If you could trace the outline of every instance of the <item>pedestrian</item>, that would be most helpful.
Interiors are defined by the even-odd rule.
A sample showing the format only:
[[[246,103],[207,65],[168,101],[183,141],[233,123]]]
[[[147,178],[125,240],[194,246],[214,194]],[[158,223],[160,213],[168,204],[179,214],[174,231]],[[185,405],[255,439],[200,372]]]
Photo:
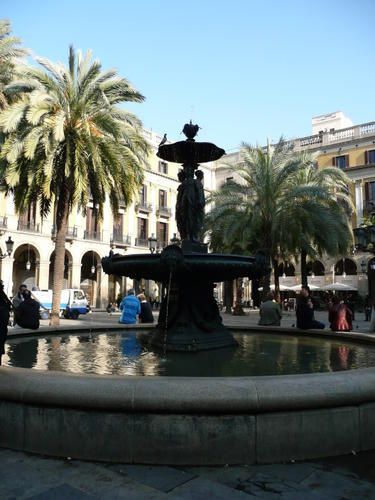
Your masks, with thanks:
[[[141,311],[141,307],[140,302],[135,295],[134,289],[129,289],[127,295],[122,300],[120,304],[120,310],[122,311],[119,323],[126,324],[135,324],[137,321],[137,315],[139,315]]]
[[[26,284],[21,284],[19,287],[17,294],[13,297],[12,302],[13,309],[14,313],[13,312],[14,325],[18,324],[17,317],[18,308],[20,304],[24,301],[23,292],[28,289]]]
[[[269,292],[266,297],[266,300],[262,303],[261,303],[259,312],[260,316],[260,321],[259,319],[258,325],[271,326],[280,326],[280,322],[282,315],[281,308],[279,304],[274,300],[274,296],[273,292]]]
[[[297,324],[297,328],[304,329],[325,329],[325,324],[314,319],[314,308],[313,303],[310,296],[310,291],[308,286],[302,286],[300,294],[298,298],[296,312]]]
[[[372,306],[371,308],[371,303],[369,295],[367,295],[365,301],[365,321],[370,321],[371,317],[371,312]]]
[[[373,299],[371,307],[371,316],[369,328],[369,332],[375,332],[375,302]]]
[[[7,338],[9,318],[10,316],[10,312],[12,308],[12,303],[7,296],[4,291],[4,285],[2,280],[0,280],[0,366],[1,364],[1,359],[3,354],[5,354],[5,342]]]
[[[115,307],[113,303],[111,302],[109,302],[106,308],[107,313],[110,315],[112,315],[113,312],[115,312]]]
[[[17,311],[17,324],[21,327],[35,330],[39,328],[40,324],[40,303],[32,298],[30,291],[26,289],[23,293],[23,302],[18,306]]]
[[[141,307],[141,311],[139,316],[140,322],[141,323],[153,323],[154,321],[151,304],[147,301],[145,294],[142,293],[137,296],[140,302]]]
[[[342,301],[337,296],[333,296],[332,305],[329,310],[329,317],[330,327],[332,331],[352,331],[352,326],[353,314],[350,308]]]

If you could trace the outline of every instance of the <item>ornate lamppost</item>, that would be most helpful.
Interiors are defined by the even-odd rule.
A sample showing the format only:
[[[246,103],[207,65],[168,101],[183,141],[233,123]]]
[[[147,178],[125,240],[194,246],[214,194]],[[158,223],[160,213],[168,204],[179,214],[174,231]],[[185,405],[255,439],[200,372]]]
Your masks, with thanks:
[[[14,245],[14,241],[11,238],[11,236],[9,236],[7,241],[6,242],[6,249],[7,249],[6,253],[2,253],[0,254],[0,258],[1,260],[7,257],[11,257],[10,256],[12,253]]]

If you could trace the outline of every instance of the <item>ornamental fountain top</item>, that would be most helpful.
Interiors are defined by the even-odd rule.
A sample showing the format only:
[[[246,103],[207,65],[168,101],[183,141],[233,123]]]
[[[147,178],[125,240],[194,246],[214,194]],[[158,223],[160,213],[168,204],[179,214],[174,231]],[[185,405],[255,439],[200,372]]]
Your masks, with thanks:
[[[190,122],[182,127],[187,140],[166,145],[163,139],[156,155],[166,161],[180,163],[182,167],[178,174],[180,184],[177,191],[176,220],[181,239],[181,248],[175,244],[167,246],[160,254],[122,255],[111,255],[101,260],[105,273],[126,276],[137,279],[144,278],[162,282],[164,292],[157,326],[152,337],[151,343],[166,350],[191,351],[211,349],[236,345],[233,335],[224,327],[213,293],[216,282],[235,279],[241,277],[258,278],[269,272],[262,256],[253,257],[207,253],[207,245],[199,241],[199,236],[203,223],[205,200],[203,184],[203,172],[198,169],[200,163],[218,160],[225,154],[224,150],[211,143],[194,141],[200,126],[194,125]]]

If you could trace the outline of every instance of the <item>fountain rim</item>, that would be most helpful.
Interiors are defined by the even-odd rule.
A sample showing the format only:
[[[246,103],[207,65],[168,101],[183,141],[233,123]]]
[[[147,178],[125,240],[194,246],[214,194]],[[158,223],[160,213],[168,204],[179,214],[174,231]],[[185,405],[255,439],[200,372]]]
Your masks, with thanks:
[[[375,400],[375,367],[341,371],[304,374],[231,377],[168,377],[154,376],[150,377],[109,375],[83,374],[2,366],[0,370],[0,400],[77,408],[89,408],[136,411],[154,411],[186,413],[226,411],[230,413],[247,411],[256,412],[284,411],[289,408],[302,409],[315,409],[336,406],[342,404],[361,404]],[[280,327],[266,330],[272,333],[329,338],[337,340],[338,338],[333,332],[317,330],[300,330]],[[341,332],[339,338],[346,341],[357,343],[375,344],[375,338],[363,333]],[[104,331],[124,332],[136,329],[134,324],[127,327],[89,328],[75,329],[74,334]],[[60,330],[39,332],[31,337],[54,336],[72,334],[72,329],[64,331]],[[244,333],[264,332],[264,327],[232,327],[231,330]],[[11,338],[30,338],[30,333],[13,334]],[[146,324],[136,328],[139,331],[148,330],[151,325]],[[181,392],[181,382],[185,390]]]

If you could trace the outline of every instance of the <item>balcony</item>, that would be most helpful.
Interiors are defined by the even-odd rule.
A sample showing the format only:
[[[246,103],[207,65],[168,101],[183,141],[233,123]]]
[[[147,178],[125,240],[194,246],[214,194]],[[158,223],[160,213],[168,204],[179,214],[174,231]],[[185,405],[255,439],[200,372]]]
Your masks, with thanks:
[[[123,235],[122,233],[114,232],[111,236],[111,245],[119,247],[126,247],[131,245],[131,236],[129,235]]]
[[[85,230],[84,233],[84,238],[85,240],[102,241],[102,232],[100,231],[89,231]]]
[[[135,211],[138,212],[144,212],[148,213],[152,212],[153,208],[152,204],[147,202],[141,201],[135,205]]]
[[[40,233],[40,224],[33,221],[29,221],[25,222],[19,220],[18,223],[17,230],[21,231],[37,233]]]
[[[68,227],[66,233],[65,237],[65,241],[70,241],[70,242],[77,238],[77,234],[78,230],[77,226],[72,226],[74,227]],[[55,226],[52,227],[51,236],[52,240],[55,240],[56,238],[56,230]]]
[[[135,246],[142,247],[147,247],[148,249],[149,244],[148,239],[142,238],[135,238]]]
[[[167,218],[171,217],[172,213],[172,212],[171,208],[167,207],[159,206],[156,212],[157,216],[161,217],[165,217]]]

